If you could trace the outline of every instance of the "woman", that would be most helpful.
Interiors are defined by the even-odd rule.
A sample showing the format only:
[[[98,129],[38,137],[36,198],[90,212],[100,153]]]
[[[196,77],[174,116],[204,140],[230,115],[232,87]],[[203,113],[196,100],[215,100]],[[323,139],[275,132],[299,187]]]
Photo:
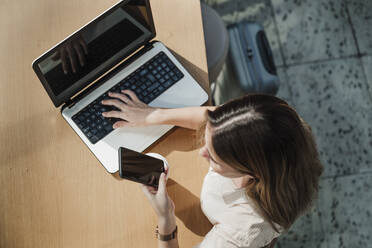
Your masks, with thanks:
[[[124,94],[109,94],[114,98],[101,103],[117,107],[120,111],[105,112],[104,117],[112,117],[124,119],[114,124],[114,128],[143,125],[170,124],[197,130],[205,125],[205,144],[199,153],[210,162],[210,170],[204,180],[201,196],[202,210],[214,226],[199,246],[203,248],[257,247],[270,246],[283,231],[288,230],[295,220],[309,208],[318,191],[318,181],[322,171],[322,166],[319,161],[315,143],[310,128],[284,100],[268,95],[248,95],[217,107],[195,107],[176,109],[160,109],[152,108],[139,101],[132,91],[123,91]],[[163,172],[160,179],[158,190],[143,185],[143,189],[158,217],[159,247],[178,247],[174,209],[174,204],[167,194],[165,176]]]

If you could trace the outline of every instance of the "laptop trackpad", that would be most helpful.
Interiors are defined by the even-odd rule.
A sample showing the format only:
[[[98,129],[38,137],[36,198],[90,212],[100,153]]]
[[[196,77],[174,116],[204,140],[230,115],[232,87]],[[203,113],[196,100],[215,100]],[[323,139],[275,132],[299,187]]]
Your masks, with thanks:
[[[161,126],[138,127],[125,127],[117,129],[112,132],[101,141],[105,143],[116,150],[120,147],[125,147],[136,151],[141,152],[158,139],[169,130],[174,126],[167,125],[159,125]]]

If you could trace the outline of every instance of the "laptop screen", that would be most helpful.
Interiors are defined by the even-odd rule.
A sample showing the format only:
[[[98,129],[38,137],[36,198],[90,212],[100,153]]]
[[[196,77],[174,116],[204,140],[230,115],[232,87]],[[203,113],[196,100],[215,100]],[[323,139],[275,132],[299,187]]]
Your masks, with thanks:
[[[42,56],[34,62],[33,67],[55,105],[58,106],[75,94],[80,90],[104,73],[116,64],[155,36],[155,32],[150,9],[148,1],[131,0],[121,2],[87,25]]]

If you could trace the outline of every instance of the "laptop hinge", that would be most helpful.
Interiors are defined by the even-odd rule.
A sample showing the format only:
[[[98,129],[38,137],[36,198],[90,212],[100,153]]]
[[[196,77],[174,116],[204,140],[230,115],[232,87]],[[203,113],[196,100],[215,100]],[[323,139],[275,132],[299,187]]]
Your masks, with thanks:
[[[157,41],[152,41],[147,43],[136,53],[113,70],[101,78],[96,82],[85,89],[76,96],[67,100],[63,106],[62,105],[61,112],[62,112],[64,108],[68,107],[72,107],[75,103],[91,92],[95,89],[102,85],[105,82],[111,78],[120,71],[136,60],[138,58],[146,52],[153,48],[153,43]]]

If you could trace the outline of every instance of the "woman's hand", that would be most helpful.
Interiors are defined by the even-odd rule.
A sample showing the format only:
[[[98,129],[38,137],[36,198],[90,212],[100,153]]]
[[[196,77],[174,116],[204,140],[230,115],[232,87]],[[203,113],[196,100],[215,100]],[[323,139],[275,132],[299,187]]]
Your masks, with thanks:
[[[166,234],[170,233],[174,230],[176,225],[175,214],[175,206],[173,202],[168,195],[166,188],[166,174],[162,173],[159,180],[159,184],[158,189],[150,186],[142,185],[142,189],[144,193],[150,202],[151,205],[155,211],[159,219],[158,222],[159,230],[162,234]]]
[[[165,173],[162,173],[159,180],[159,184],[158,189],[155,188],[150,186],[142,185],[142,189],[144,193],[149,200],[158,217],[161,218],[166,218],[174,214],[175,207],[173,202],[168,195],[166,188],[166,177]]]
[[[114,106],[120,110],[116,111],[111,111],[102,113],[103,116],[109,118],[109,117],[123,119],[117,122],[113,125],[113,128],[118,128],[128,126],[142,126],[149,125],[150,123],[149,119],[151,115],[156,109],[151,107],[140,101],[134,92],[129,90],[123,90],[122,93],[113,93],[109,92],[109,96],[114,99],[103,100],[102,103],[104,105],[109,105]]]

